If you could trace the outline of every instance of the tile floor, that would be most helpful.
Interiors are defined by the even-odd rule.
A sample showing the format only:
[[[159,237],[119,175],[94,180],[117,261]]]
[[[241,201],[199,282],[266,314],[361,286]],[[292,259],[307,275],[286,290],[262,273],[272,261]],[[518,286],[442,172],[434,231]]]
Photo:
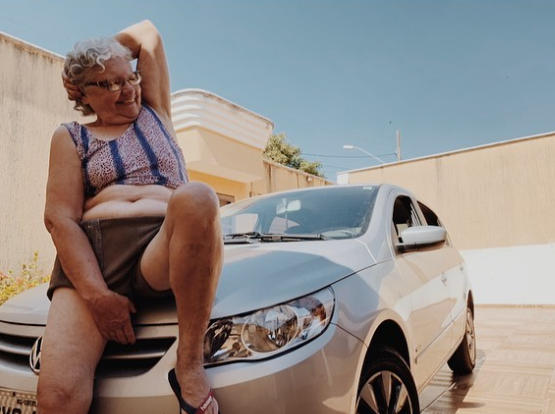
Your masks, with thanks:
[[[439,372],[420,397],[422,414],[555,414],[555,307],[527,307],[477,306],[475,322],[477,338],[478,364],[473,374],[456,378],[446,366]]]

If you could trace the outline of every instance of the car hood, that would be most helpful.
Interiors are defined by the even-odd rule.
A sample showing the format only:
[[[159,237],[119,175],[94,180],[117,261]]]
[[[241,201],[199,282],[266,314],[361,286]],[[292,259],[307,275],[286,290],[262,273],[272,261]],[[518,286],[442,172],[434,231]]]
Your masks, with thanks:
[[[240,314],[264,308],[314,292],[375,263],[366,245],[357,239],[343,240],[276,243],[254,243],[235,245],[227,245],[225,249],[225,261],[218,287],[211,318],[218,318]],[[23,293],[10,300],[0,307],[0,321],[23,324],[38,325],[45,325],[49,304],[46,294],[47,285],[42,285]],[[153,324],[176,323],[173,301],[165,301],[145,308],[135,316],[134,324]]]

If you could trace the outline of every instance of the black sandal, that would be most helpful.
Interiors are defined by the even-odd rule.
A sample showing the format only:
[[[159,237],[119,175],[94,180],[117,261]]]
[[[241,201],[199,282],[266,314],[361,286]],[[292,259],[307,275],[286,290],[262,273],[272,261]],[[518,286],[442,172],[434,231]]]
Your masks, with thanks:
[[[172,389],[179,402],[180,408],[182,410],[189,414],[201,414],[205,413],[209,406],[215,400],[212,389],[209,392],[201,404],[200,407],[196,408],[192,406],[184,400],[181,394],[181,389],[177,379],[175,369],[172,369],[168,374],[168,379]],[[219,414],[221,413],[218,411]]]

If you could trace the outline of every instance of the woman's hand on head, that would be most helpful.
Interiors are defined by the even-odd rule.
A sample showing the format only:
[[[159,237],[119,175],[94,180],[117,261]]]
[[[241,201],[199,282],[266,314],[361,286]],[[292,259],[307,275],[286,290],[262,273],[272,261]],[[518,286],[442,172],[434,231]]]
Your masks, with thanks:
[[[63,85],[67,92],[68,98],[68,99],[72,101],[76,101],[82,97],[83,95],[80,89],[75,85],[74,85],[65,72],[62,72],[62,77]]]
[[[118,294],[112,291],[107,292],[95,298],[89,305],[93,317],[100,332],[104,338],[122,344],[135,344],[135,337],[131,321],[131,314],[136,312],[134,304],[126,297]]]

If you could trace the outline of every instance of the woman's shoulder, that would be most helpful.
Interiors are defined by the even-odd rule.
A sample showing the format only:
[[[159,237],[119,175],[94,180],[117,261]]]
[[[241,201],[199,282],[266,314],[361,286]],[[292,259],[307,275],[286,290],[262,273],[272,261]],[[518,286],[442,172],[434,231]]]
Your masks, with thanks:
[[[77,134],[69,128],[71,123],[65,124],[65,123],[60,125],[53,131],[51,142],[51,146],[61,146],[59,145],[65,146],[68,142],[73,142],[72,146],[75,147],[77,145],[76,138]]]
[[[148,104],[143,102],[141,105],[141,110],[139,116],[144,115],[142,116],[147,115],[148,117],[148,114],[157,118],[160,118],[160,115],[159,110],[156,109],[152,106]]]
[[[75,144],[78,145],[82,135],[81,133],[81,129],[83,125],[75,121],[70,122],[61,123],[55,131],[53,136],[67,136],[69,135]]]
[[[143,125],[154,124],[161,124],[161,118],[158,112],[153,108],[143,102],[141,110],[139,114],[138,119],[139,124],[145,124]]]
[[[58,127],[58,129],[69,131],[71,134],[80,130],[82,126],[81,124],[75,121],[70,121],[72,122],[67,122],[61,123]]]
[[[172,129],[172,123],[171,116],[168,117],[164,112],[151,106],[143,102],[141,112],[139,115],[139,119],[141,119],[145,122],[150,123],[154,123],[161,127],[163,127],[166,132],[171,133]]]

